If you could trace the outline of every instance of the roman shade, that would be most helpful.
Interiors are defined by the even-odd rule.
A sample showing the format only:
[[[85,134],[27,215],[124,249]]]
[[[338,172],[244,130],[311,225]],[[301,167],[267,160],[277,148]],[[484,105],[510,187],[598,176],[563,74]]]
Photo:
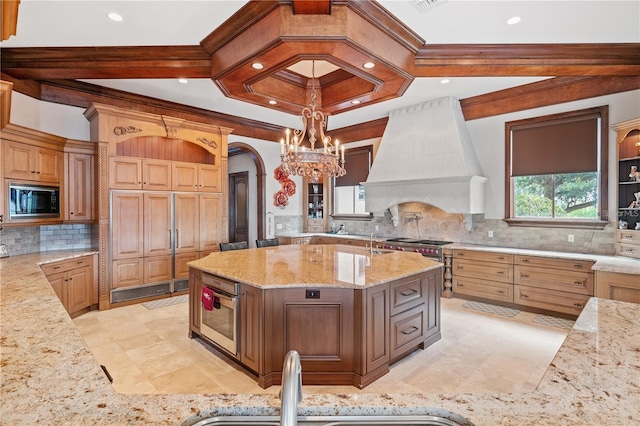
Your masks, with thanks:
[[[600,114],[588,114],[579,116],[570,117],[529,124],[515,125],[510,128],[511,134],[511,176],[524,176],[550,174],[593,172],[598,170],[598,162],[600,123]]]
[[[369,173],[371,161],[372,146],[367,146],[350,149],[345,151],[345,163],[346,175],[341,177],[336,178],[335,186],[357,186],[366,181]]]

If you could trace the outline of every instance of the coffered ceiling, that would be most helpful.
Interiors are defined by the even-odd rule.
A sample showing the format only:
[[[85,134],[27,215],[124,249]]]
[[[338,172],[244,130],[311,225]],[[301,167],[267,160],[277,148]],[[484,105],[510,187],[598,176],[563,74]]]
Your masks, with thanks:
[[[16,34],[2,43],[2,79],[14,82],[14,90],[45,100],[83,107],[95,101],[144,110],[217,120],[238,130],[233,133],[272,140],[282,126],[297,127],[299,110],[309,104],[309,87],[316,84],[319,106],[330,116],[329,128],[370,130],[365,136],[379,133],[390,110],[446,95],[461,99],[466,119],[470,119],[640,88],[640,1],[466,1],[444,0],[422,10],[414,0],[361,1],[331,0],[301,1],[47,1],[23,0],[19,7]],[[122,14],[123,22],[111,22],[106,15],[111,12]],[[511,26],[505,22],[513,16],[521,16],[521,23]],[[188,78],[187,84],[178,83],[177,78]],[[315,83],[309,71],[315,65]]]

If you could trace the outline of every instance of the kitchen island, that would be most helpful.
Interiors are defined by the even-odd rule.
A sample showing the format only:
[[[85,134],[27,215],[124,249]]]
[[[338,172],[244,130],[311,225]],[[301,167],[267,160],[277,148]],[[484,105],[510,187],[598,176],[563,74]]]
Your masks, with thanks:
[[[340,245],[288,245],[215,253],[190,263],[190,336],[197,336],[210,343],[257,374],[259,385],[264,388],[280,383],[284,358],[287,352],[294,349],[300,353],[304,384],[341,385],[349,384],[363,388],[389,371],[389,365],[419,348],[423,349],[440,339],[440,294],[442,286],[442,264],[415,253],[383,251],[373,252],[365,248]],[[203,292],[212,291],[227,302],[205,308],[201,302]]]
[[[39,264],[92,254],[93,250],[34,253],[0,259],[0,346],[2,379],[0,383],[0,423],[10,425],[26,423],[68,425],[177,425],[189,418],[188,425],[198,418],[216,415],[277,415],[281,401],[273,394],[226,394],[124,395],[115,391],[40,269]],[[436,415],[459,420],[452,412],[467,418],[476,425],[638,425],[640,401],[640,369],[638,359],[640,351],[640,305],[596,298],[592,298],[582,312],[535,391],[523,393],[505,394],[494,392],[431,394],[372,394],[365,391],[351,395],[333,395],[306,389],[298,410],[299,415]],[[618,258],[610,255],[607,262],[615,262]]]

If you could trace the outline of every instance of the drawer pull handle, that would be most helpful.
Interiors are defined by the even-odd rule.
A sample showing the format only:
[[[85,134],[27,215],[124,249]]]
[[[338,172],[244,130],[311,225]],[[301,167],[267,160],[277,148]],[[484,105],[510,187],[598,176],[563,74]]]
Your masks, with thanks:
[[[525,278],[529,278],[529,275],[527,274],[521,274],[521,277]]]
[[[54,266],[53,269],[59,269],[62,267],[60,266]]]
[[[579,268],[579,269],[584,267],[582,266],[584,265],[578,264],[574,264],[574,267]]]
[[[464,253],[463,252],[462,252],[455,253],[459,256],[464,256]]]
[[[527,299],[529,296],[525,294],[522,294],[521,297],[525,299]]]
[[[578,285],[582,285],[582,281],[574,281],[574,284]]]
[[[503,275],[506,273],[503,271],[498,271],[497,274],[499,275]]]
[[[464,270],[464,267],[460,266],[458,266],[457,269],[460,270]]]
[[[410,296],[419,292],[415,289],[410,290],[412,291],[406,292],[400,292],[401,295],[407,297],[405,296]]]
[[[77,264],[80,265],[84,263],[84,261],[77,261]]]
[[[582,303],[574,303],[573,305],[576,307],[583,307]]]
[[[459,284],[458,283],[457,287],[461,288],[465,286],[463,284]]]
[[[501,256],[496,259],[500,260],[504,260],[506,258],[502,256]]]
[[[502,294],[506,293],[502,290],[498,290],[497,293]]]
[[[405,335],[409,335],[414,333],[419,330],[419,328],[414,326],[413,325],[410,329],[402,331],[401,333]]]
[[[529,263],[529,259],[522,259],[522,262],[525,263]]]

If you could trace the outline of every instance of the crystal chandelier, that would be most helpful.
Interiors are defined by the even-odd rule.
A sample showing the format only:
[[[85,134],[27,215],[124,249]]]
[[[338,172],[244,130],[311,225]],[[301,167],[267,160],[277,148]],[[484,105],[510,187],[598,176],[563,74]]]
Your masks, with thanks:
[[[286,139],[281,139],[281,168],[287,173],[294,175],[305,177],[313,183],[318,183],[321,176],[340,177],[346,174],[344,167],[344,146],[339,151],[339,142],[336,138],[335,144],[331,144],[331,137],[324,134],[324,129],[326,125],[324,113],[316,107],[315,72],[315,62],[312,60],[312,87],[310,97],[310,105],[302,109],[300,117],[303,124],[302,130],[294,129],[291,136],[291,129],[286,129]],[[320,142],[324,145],[316,149],[316,142]],[[308,142],[308,146],[304,144],[306,135]],[[319,140],[315,137],[318,133]]]

